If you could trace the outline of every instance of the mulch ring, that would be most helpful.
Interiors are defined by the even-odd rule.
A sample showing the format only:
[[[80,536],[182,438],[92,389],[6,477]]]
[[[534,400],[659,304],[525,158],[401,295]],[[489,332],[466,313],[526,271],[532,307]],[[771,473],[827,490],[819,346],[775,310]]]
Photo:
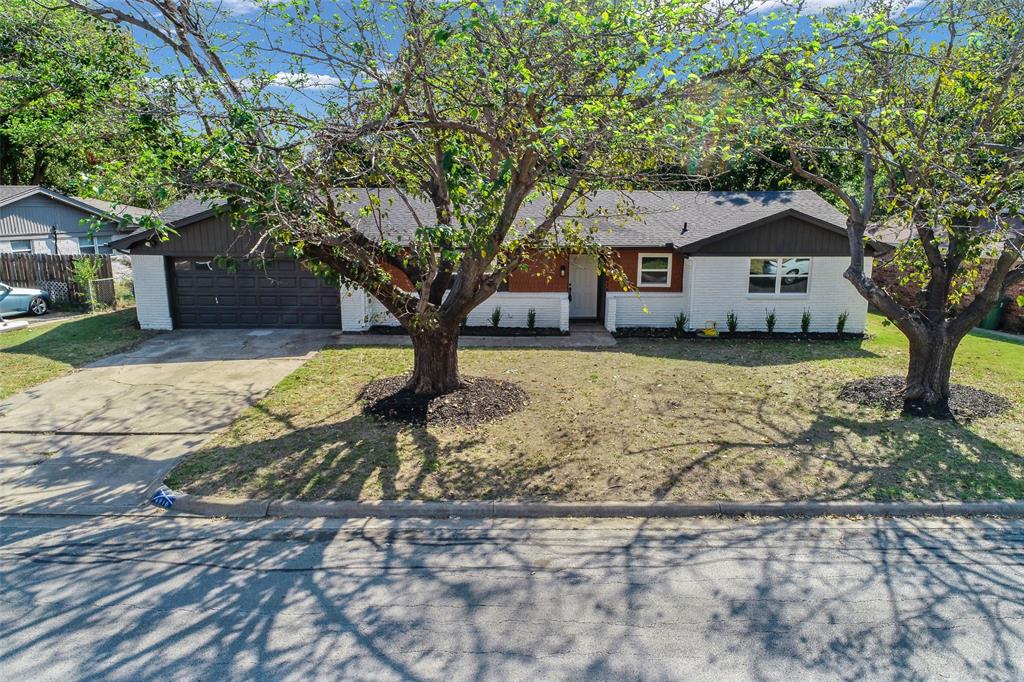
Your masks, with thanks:
[[[371,381],[360,393],[359,398],[368,403],[364,409],[365,413],[384,419],[420,425],[443,427],[472,427],[479,424],[500,419],[523,408],[528,403],[528,395],[521,387],[514,383],[479,377],[463,377],[463,387],[449,393],[435,396],[426,396],[417,394],[404,388],[409,379],[409,374]]]
[[[849,402],[896,411],[901,410],[903,406],[905,383],[905,378],[898,376],[882,376],[848,382],[839,392],[839,398]],[[1000,414],[1011,409],[1013,404],[1006,398],[971,386],[952,384],[949,404],[954,417],[958,420],[966,421]]]

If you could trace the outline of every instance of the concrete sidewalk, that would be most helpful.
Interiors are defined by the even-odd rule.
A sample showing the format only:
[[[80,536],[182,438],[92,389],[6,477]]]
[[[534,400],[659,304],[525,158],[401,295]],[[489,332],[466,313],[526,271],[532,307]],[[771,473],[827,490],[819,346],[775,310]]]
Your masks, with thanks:
[[[0,403],[0,513],[99,513],[125,511],[138,507],[178,460],[197,449],[330,340],[328,331],[294,330],[256,331],[236,330],[175,331],[157,337],[126,353],[111,356],[68,375],[32,388]]]
[[[733,517],[832,517],[989,516],[1024,517],[1024,502],[1011,500],[971,502],[950,501],[880,502],[856,500],[767,502],[722,501],[684,502],[648,500],[620,501],[554,501],[478,500],[450,501],[382,500],[366,501],[332,500],[317,501],[226,498],[179,495],[173,504],[173,512],[240,519],[291,518],[321,519],[336,518],[364,518],[387,519],[409,518],[434,519],[459,518],[473,519],[584,518],[679,518],[712,516]]]

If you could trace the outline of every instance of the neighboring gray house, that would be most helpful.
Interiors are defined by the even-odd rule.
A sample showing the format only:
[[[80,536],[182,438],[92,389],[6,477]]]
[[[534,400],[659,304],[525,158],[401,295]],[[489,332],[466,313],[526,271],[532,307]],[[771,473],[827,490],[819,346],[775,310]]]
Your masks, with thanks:
[[[125,215],[140,216],[150,214],[150,210],[128,206],[115,206],[106,201],[74,197],[37,185],[0,185],[0,253],[25,253],[69,255],[88,254],[111,254],[109,242],[118,235],[115,223]],[[101,229],[90,234],[91,222],[95,217],[106,221]]]

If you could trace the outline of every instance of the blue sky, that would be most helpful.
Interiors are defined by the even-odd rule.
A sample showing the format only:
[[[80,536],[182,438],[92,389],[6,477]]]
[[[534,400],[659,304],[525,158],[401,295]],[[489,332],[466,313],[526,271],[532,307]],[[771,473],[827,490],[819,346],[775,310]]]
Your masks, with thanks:
[[[276,94],[305,110],[314,111],[320,108],[321,98],[337,95],[338,77],[322,64],[306,63],[299,69],[282,54],[263,53],[259,56],[260,66],[275,77],[276,86],[271,88]],[[211,9],[218,14],[217,26],[228,34],[238,34],[243,41],[258,38],[261,45],[265,42],[256,26],[260,25],[276,39],[282,41],[280,46],[287,50],[302,51],[302,46],[289,38],[289,31],[276,30],[273,19],[263,13],[260,0],[210,0]],[[139,29],[134,29],[137,40],[149,50],[154,72],[163,75],[178,73],[173,53],[169,48],[162,46],[156,38]],[[806,0],[802,6],[804,14],[819,12],[826,8],[856,6],[862,3],[848,0]],[[353,0],[334,1],[320,0],[320,15],[329,16],[335,12],[344,13],[353,6]],[[755,14],[761,14],[784,7],[782,0],[765,0],[757,5]],[[241,78],[245,73],[236,67],[232,73]],[[134,4],[131,0],[122,0],[125,5]],[[302,76],[295,74],[297,70],[305,72]]]

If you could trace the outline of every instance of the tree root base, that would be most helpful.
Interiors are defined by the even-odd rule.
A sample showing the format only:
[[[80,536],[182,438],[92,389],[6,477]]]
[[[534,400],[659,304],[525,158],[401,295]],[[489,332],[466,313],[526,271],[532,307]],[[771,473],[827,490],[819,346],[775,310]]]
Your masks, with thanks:
[[[910,416],[926,416],[943,418],[943,413],[941,409],[937,411],[913,405],[907,411],[904,399],[906,378],[898,376],[882,376],[853,381],[844,385],[839,393],[839,398],[848,402],[882,408],[891,411],[902,411]],[[959,421],[964,421],[998,415],[1008,411],[1012,408],[1012,403],[1004,397],[974,387],[952,384],[949,402],[949,408],[953,418]]]
[[[518,384],[479,377],[463,377],[463,387],[450,392],[434,396],[418,394],[406,388],[410,376],[405,375],[381,379],[368,383],[358,397],[367,403],[363,412],[383,419],[418,425],[442,427],[469,427],[503,418],[523,408],[528,402],[528,395]]]

